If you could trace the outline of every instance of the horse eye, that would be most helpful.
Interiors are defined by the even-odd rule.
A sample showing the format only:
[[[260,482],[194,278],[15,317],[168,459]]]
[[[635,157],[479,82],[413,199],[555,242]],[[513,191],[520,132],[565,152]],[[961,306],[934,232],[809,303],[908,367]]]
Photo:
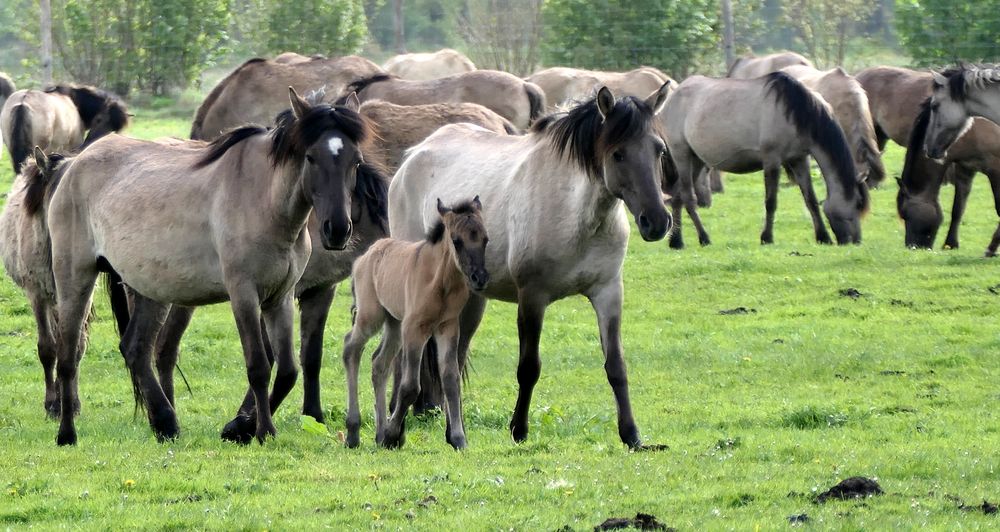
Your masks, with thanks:
[[[315,164],[315,162],[314,158],[310,155],[307,154],[306,157],[307,162],[311,164]]]
[[[617,151],[613,153],[613,157],[616,162],[622,162],[624,159],[624,155],[621,151]]]
[[[453,245],[457,248],[461,248],[462,246],[462,241],[459,239],[453,239]]]

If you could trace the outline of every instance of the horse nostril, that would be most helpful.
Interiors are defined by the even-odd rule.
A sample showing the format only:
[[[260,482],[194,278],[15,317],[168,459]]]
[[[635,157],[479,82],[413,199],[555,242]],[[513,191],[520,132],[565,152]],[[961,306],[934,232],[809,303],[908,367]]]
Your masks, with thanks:
[[[649,219],[644,215],[640,215],[637,221],[640,228],[641,229],[645,230],[649,229],[650,225]]]
[[[332,236],[333,230],[332,222],[329,220],[325,220],[322,227],[324,233],[327,237]]]

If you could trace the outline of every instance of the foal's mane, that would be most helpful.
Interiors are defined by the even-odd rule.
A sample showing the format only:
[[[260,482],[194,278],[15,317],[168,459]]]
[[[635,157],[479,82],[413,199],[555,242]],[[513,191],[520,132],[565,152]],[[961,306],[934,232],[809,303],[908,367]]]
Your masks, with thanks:
[[[46,168],[39,167],[36,160],[32,157],[27,160],[22,167],[22,174],[26,182],[23,206],[28,216],[33,216],[40,211],[44,203],[47,191],[55,189],[55,185],[61,176],[65,164],[69,159],[61,154],[53,153],[48,156],[48,164]]]
[[[844,192],[850,196],[854,190],[858,190],[852,156],[843,131],[822,102],[815,97],[810,90],[786,73],[779,71],[765,75],[765,87],[768,94],[773,94],[778,103],[784,106],[786,117],[800,133],[805,133],[829,155],[834,165]]]
[[[44,88],[44,93],[64,95],[72,99],[85,125],[89,129],[97,116],[103,112],[109,115],[111,128],[116,131],[123,129],[128,123],[128,113],[126,104],[115,94],[94,87],[62,84]]]
[[[961,102],[967,98],[970,86],[982,88],[989,84],[1000,83],[1000,65],[972,65],[962,64],[956,67],[951,67],[940,73],[948,80],[948,88],[950,96],[955,100]]]
[[[375,83],[391,80],[398,79],[398,77],[391,74],[381,73],[356,80],[347,85],[344,91],[344,94],[350,94],[350,92],[355,92],[359,94],[367,87]]]
[[[605,118],[599,112],[596,96],[564,113],[551,114],[535,122],[531,127],[531,132],[546,136],[551,142],[554,150],[561,157],[568,158],[595,179],[602,175],[603,162],[607,156],[621,146],[641,137],[652,129],[658,132],[658,124],[651,109],[644,101],[632,96],[624,97],[616,101],[612,110]]]

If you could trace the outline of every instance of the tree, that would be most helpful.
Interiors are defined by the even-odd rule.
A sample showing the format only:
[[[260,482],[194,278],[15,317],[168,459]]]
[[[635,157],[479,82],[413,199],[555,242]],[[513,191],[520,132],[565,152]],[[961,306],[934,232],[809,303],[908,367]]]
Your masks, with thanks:
[[[529,75],[539,63],[539,45],[542,34],[542,0],[466,0],[460,8],[459,17],[461,34],[467,46],[470,58],[479,67],[506,71],[518,75]]]
[[[273,0],[267,8],[265,48],[268,53],[277,53],[292,51],[305,55],[317,54],[332,55],[345,55],[359,52],[367,37],[367,26],[363,2],[359,0],[301,0],[294,2],[288,2],[281,0]]]
[[[783,7],[783,21],[795,31],[797,41],[805,48],[809,56],[820,66],[843,65],[848,41],[857,34],[858,27],[870,18],[876,6],[871,0],[786,0]]]
[[[980,62],[1000,60],[1000,13],[995,0],[967,0],[960,2],[945,0],[902,0],[896,3],[896,30],[903,46],[917,66],[942,65],[960,60]]]
[[[585,68],[622,70],[642,65],[658,66],[674,76],[682,77],[705,65],[722,63],[719,51],[719,3],[715,0],[635,0],[628,2],[576,0],[548,0],[543,9],[546,31],[542,46],[544,61],[549,65],[571,65]]]

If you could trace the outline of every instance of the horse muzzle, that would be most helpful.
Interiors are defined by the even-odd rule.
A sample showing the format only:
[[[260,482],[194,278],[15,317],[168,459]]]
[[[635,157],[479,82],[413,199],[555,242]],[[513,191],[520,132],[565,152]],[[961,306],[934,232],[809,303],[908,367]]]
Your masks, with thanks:
[[[484,270],[472,273],[469,277],[469,284],[471,289],[478,292],[484,290],[488,285],[490,278],[489,273]]]
[[[636,222],[641,236],[645,241],[650,242],[658,241],[664,238],[672,227],[672,217],[665,209],[650,216],[643,212],[636,217]]]
[[[322,245],[326,250],[337,251],[345,250],[353,234],[353,226],[349,218],[345,224],[338,224],[328,219],[322,223],[320,234]]]

